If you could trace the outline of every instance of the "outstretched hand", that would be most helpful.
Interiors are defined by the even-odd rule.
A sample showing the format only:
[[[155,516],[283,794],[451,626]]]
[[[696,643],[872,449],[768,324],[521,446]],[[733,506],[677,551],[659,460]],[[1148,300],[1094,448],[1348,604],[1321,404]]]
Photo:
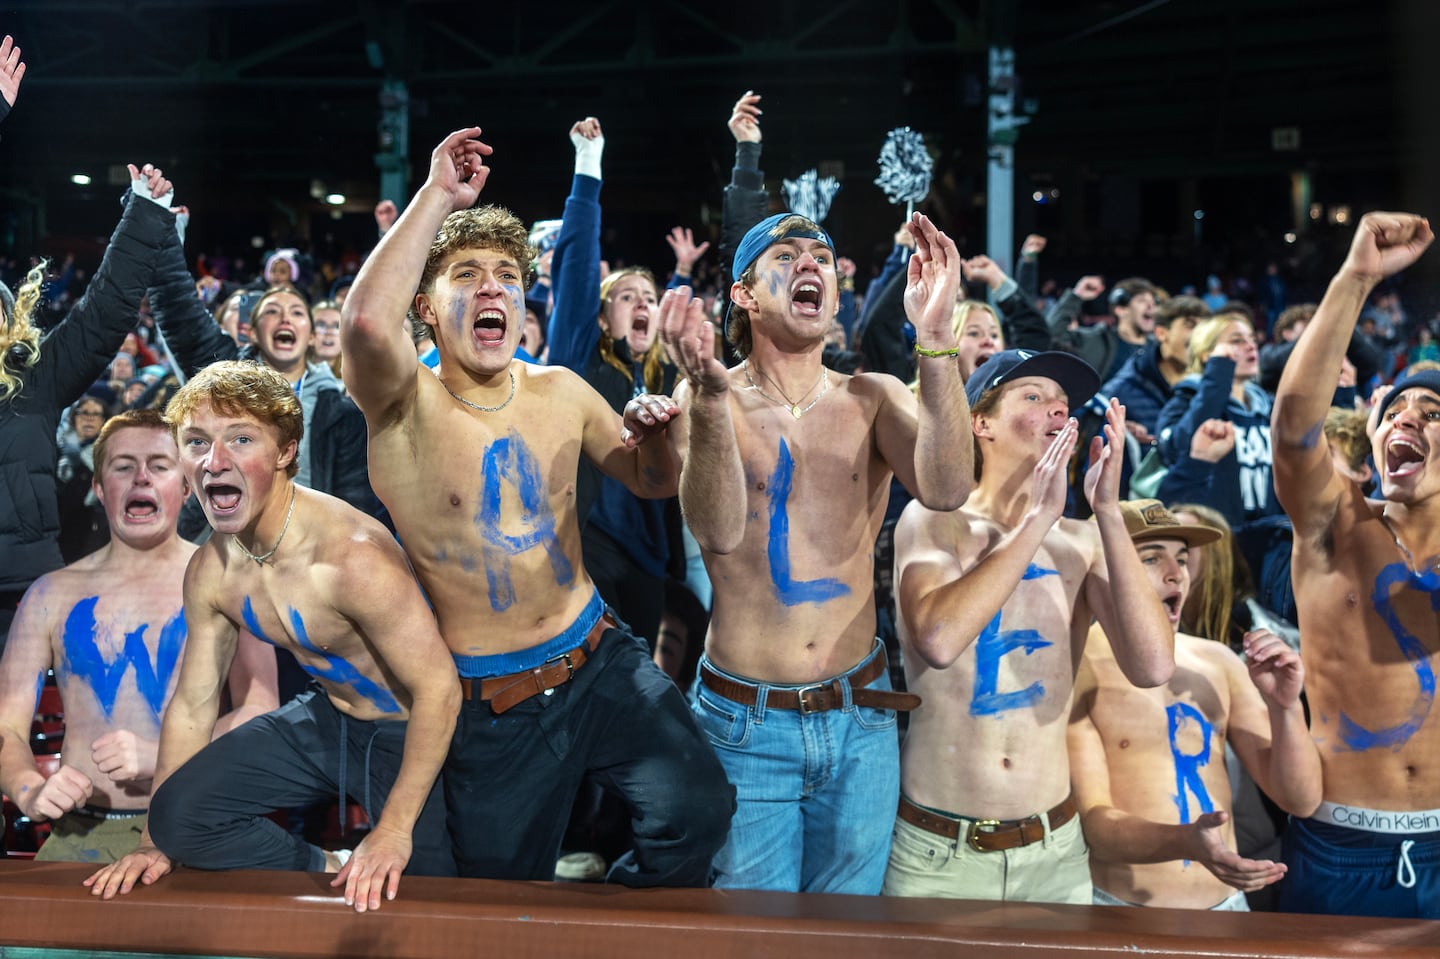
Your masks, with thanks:
[[[1351,274],[1370,283],[1376,283],[1401,271],[1416,262],[1435,238],[1427,218],[1407,213],[1372,212],[1364,215],[1359,224],[1341,272]]]
[[[1299,654],[1282,639],[1265,629],[1258,629],[1246,633],[1243,639],[1243,649],[1251,680],[1268,704],[1283,708],[1289,708],[1299,704],[1304,682],[1304,668]]]
[[[676,261],[676,272],[682,276],[690,275],[696,262],[708,251],[710,244],[707,240],[696,245],[691,228],[675,226],[665,238],[674,253]]]
[[[659,307],[660,337],[670,357],[696,392],[712,394],[729,391],[728,371],[717,355],[715,326],[707,318],[702,300],[692,297],[690,287],[681,286],[665,292]]]
[[[484,157],[493,153],[493,148],[478,139],[481,130],[478,126],[454,131],[438,144],[432,153],[427,185],[437,186],[450,196],[452,212],[467,209],[475,203],[488,178],[491,169],[484,165]]]
[[[736,142],[761,142],[760,116],[763,112],[759,107],[760,95],[752,91],[748,91],[736,101],[727,125]]]
[[[1285,864],[1267,860],[1253,860],[1244,857],[1226,847],[1223,827],[1230,817],[1224,810],[1202,814],[1191,824],[1195,849],[1193,858],[1228,886],[1247,892],[1256,891],[1283,878],[1287,870]]]
[[[0,94],[8,105],[13,107],[18,96],[18,90],[26,70],[26,65],[21,59],[21,50],[10,35],[6,35],[0,43]]]
[[[917,330],[917,344],[932,349],[943,348],[944,344],[953,345],[955,336],[951,322],[961,281],[962,261],[954,242],[924,215],[916,212],[907,225],[916,245],[909,262],[904,304],[907,317]]]

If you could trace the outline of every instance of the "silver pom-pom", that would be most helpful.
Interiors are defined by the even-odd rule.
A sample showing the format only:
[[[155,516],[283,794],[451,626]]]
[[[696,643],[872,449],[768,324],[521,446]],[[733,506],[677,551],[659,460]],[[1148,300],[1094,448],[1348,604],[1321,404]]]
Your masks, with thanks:
[[[829,211],[834,197],[840,188],[840,183],[833,177],[819,178],[817,169],[812,169],[803,173],[795,180],[784,179],[782,191],[791,212],[804,216],[818,224],[823,222]]]
[[[926,148],[923,136],[907,126],[891,130],[887,135],[879,157],[880,175],[873,181],[884,191],[891,202],[912,204],[920,202],[928,195],[933,169],[932,160]]]

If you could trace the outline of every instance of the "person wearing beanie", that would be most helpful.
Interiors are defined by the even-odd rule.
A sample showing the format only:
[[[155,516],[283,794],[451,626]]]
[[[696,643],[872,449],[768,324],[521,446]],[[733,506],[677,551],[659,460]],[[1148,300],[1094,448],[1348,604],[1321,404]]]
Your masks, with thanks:
[[[1324,423],[1350,337],[1367,298],[1378,284],[1413,265],[1434,240],[1428,219],[1405,213],[1368,213],[1360,220],[1347,255],[1284,367],[1274,406],[1272,430],[1275,489],[1294,527],[1292,573],[1312,726],[1323,768],[1323,800],[1313,817],[1291,819],[1282,854],[1288,870],[1277,904],[1280,911],[1440,919],[1440,722],[1434,706],[1440,645],[1440,519],[1440,374],[1428,370],[1400,378],[1381,403],[1371,444],[1382,498],[1368,501],[1351,478],[1337,469],[1323,435]]]
[[[299,287],[300,270],[297,250],[290,248],[281,248],[272,253],[267,259],[262,273],[265,288],[288,287]]]
[[[1093,368],[1070,353],[1011,350],[992,355],[966,382],[978,473],[977,487],[962,507],[945,513],[910,503],[895,529],[895,586],[908,687],[925,701],[911,718],[901,757],[902,789],[884,891],[887,895],[1089,904],[1092,898],[1090,871],[1067,760],[1066,726],[1077,665],[1092,618],[1112,637],[1118,668],[1130,683],[1149,689],[1169,681],[1174,670],[1173,630],[1129,538],[1118,497],[1125,408],[1110,401],[1103,436],[1092,439],[1084,488],[1095,517],[1087,521],[1065,518],[1067,471],[1080,429],[1074,415],[1099,386]]]
[[[876,894],[883,879],[892,825],[883,814],[899,797],[899,769],[895,711],[914,709],[918,697],[891,689],[885,645],[876,638],[874,551],[893,474],[921,501],[940,511],[959,507],[972,488],[966,402],[960,382],[951,317],[962,276],[955,243],[920,213],[908,223],[917,248],[907,268],[906,313],[918,331],[919,397],[889,374],[836,374],[822,364],[823,348],[839,309],[839,279],[833,242],[820,226],[802,215],[778,214],[748,222],[731,259],[729,336],[744,362],[727,370],[703,302],[684,287],[666,293],[661,312],[668,351],[686,374],[675,400],[685,409],[672,436],[682,461],[681,503],[714,587],[713,613],[691,706],[737,789],[738,807],[727,842],[715,861],[718,887]],[[758,147],[759,97],[749,92],[737,101],[728,124],[738,143]],[[727,190],[725,222],[741,226]],[[817,741],[828,743],[823,760],[806,746]]]
[[[1165,607],[1175,638],[1175,672],[1170,682],[1148,689],[1137,688],[1121,672],[1108,637],[1098,624],[1091,626],[1077,679],[1068,735],[1071,777],[1087,844],[1096,904],[1249,911],[1246,895],[1282,879],[1285,865],[1237,854],[1230,778],[1224,756],[1227,742],[1256,783],[1283,809],[1300,817],[1311,814],[1320,801],[1320,765],[1300,698],[1305,676],[1299,654],[1269,630],[1257,629],[1245,634],[1243,662],[1225,643],[1180,632],[1178,620],[1190,588],[1189,550],[1220,539],[1223,531],[1207,525],[1182,525],[1158,499],[1123,501],[1119,508],[1148,580]]]

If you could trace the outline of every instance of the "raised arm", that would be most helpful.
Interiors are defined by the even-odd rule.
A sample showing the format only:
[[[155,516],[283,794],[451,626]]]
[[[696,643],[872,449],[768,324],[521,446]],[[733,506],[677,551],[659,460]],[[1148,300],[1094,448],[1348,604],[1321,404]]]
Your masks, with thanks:
[[[951,320],[961,279],[961,260],[953,241],[918,212],[908,225],[917,245],[909,264],[904,302],[907,315],[917,332],[918,381],[917,418],[912,449],[903,448],[908,429],[899,403],[885,402],[875,426],[878,445],[896,474],[918,500],[933,510],[952,510],[963,504],[973,487],[974,444],[968,405],[955,358],[956,339]]]
[[[679,493],[681,508],[691,532],[702,547],[713,553],[728,554],[738,547],[744,537],[746,496],[743,463],[740,455],[730,401],[730,383],[727,371],[717,355],[717,330],[706,318],[702,301],[692,298],[688,286],[666,291],[660,306],[661,337],[669,354],[684,379],[677,384],[676,399],[683,413],[667,433],[681,465]]]
[[[356,374],[346,382],[350,393],[372,424],[382,421],[409,401],[415,394],[419,363],[404,319],[413,303],[429,249],[446,216],[475,204],[490,172],[482,160],[493,151],[478,139],[480,128],[474,127],[452,132],[433,150],[428,178],[394,226],[387,231],[358,274],[342,309],[342,351],[346,370]]]
[[[1367,297],[1379,282],[1414,263],[1434,239],[1427,219],[1409,213],[1368,213],[1360,221],[1344,264],[1332,279],[1315,314],[1300,337],[1283,371],[1272,414],[1273,469],[1277,496],[1301,536],[1327,520],[1351,481],[1335,472],[1323,434],[1323,423],[1352,332]]]
[[[606,475],[620,482],[638,498],[661,499],[676,495],[679,486],[680,462],[674,450],[659,434],[666,432],[681,414],[679,406],[668,396],[645,394],[631,399],[624,408],[623,418],[618,416],[600,394],[577,376],[566,373],[583,419],[582,453]]]
[[[10,35],[5,35],[0,44],[0,102],[0,121],[3,121],[17,100],[19,87],[26,71],[26,65],[21,59],[21,50]]]
[[[1174,673],[1174,632],[1165,611],[1141,563],[1119,508],[1118,491],[1122,469],[1125,431],[1124,407],[1112,398],[1107,408],[1104,436],[1093,438],[1090,453],[1091,463],[1083,485],[1099,534],[1101,549],[1086,578],[1084,597],[1111,641],[1118,667],[1132,683],[1141,687],[1155,687],[1167,682]]]
[[[402,872],[411,857],[413,830],[446,757],[461,703],[460,687],[454,665],[400,547],[394,541],[377,536],[348,551],[336,585],[344,593],[336,598],[337,608],[352,621],[408,696],[409,712],[399,770],[376,824],[330,884],[345,886],[345,902],[360,912],[379,908],[382,896],[394,900]]]
[[[605,140],[599,121],[592,116],[571,126],[570,138],[575,147],[575,173],[551,261],[553,303],[547,335],[549,365],[567,367],[583,377],[594,356],[601,332],[597,320],[600,304],[600,251],[602,163]]]
[[[933,669],[949,668],[997,614],[1021,580],[1048,532],[1061,519],[1066,499],[1066,468],[1077,439],[1078,425],[1072,417],[1054,440],[1033,471],[1031,505],[1019,524],[992,543],[966,543],[962,519],[934,513],[915,503],[907,506],[896,527],[894,536],[896,563],[895,594],[904,631],[917,656]],[[968,569],[961,556],[984,553],[978,562]]]
[[[184,376],[188,378],[212,362],[237,359],[239,352],[238,345],[214,320],[196,293],[195,283],[184,257],[183,246],[179,236],[175,234],[161,251],[148,295],[153,315]]]
[[[734,105],[727,126],[736,142],[735,160],[730,183],[725,187],[722,205],[722,224],[720,253],[722,274],[730,272],[735,251],[746,232],[765,217],[768,211],[769,197],[764,187],[764,175],[759,166],[762,141],[760,95],[748,90]]]
[[[1228,740],[1259,787],[1284,810],[1298,817],[1311,817],[1322,800],[1321,764],[1318,749],[1308,729],[1300,696],[1304,683],[1304,668],[1299,653],[1270,631],[1261,629],[1247,632],[1244,638],[1245,665],[1226,650],[1227,674],[1231,689],[1231,710]]]

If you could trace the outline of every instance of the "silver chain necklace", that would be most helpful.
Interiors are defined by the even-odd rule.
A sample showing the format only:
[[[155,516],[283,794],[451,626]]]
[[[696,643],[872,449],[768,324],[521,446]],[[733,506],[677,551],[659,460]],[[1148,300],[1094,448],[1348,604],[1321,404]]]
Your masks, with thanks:
[[[800,407],[797,402],[791,401],[778,384],[760,368],[760,373],[767,380],[785,397],[784,401],[768,395],[756,382],[751,374],[747,359],[741,363],[751,390],[757,392],[766,399],[781,406],[786,407],[793,417],[797,420],[814,407],[828,390],[828,367],[822,366],[822,372],[816,383],[820,388],[814,400],[804,407]],[[802,399],[817,387],[813,386],[802,395]]]
[[[468,400],[452,391],[442,380],[441,384],[453,398],[465,405],[481,412],[497,412],[506,408],[514,398],[516,391],[516,382],[513,368],[509,370],[510,391],[505,401],[497,406],[489,407],[480,405]]]
[[[283,526],[274,547],[266,553],[259,555],[252,554],[243,544],[238,535],[232,537],[232,540],[246,557],[252,560],[258,565],[262,565],[274,555],[283,541],[291,521],[295,499],[295,487],[292,483],[292,491]]]

